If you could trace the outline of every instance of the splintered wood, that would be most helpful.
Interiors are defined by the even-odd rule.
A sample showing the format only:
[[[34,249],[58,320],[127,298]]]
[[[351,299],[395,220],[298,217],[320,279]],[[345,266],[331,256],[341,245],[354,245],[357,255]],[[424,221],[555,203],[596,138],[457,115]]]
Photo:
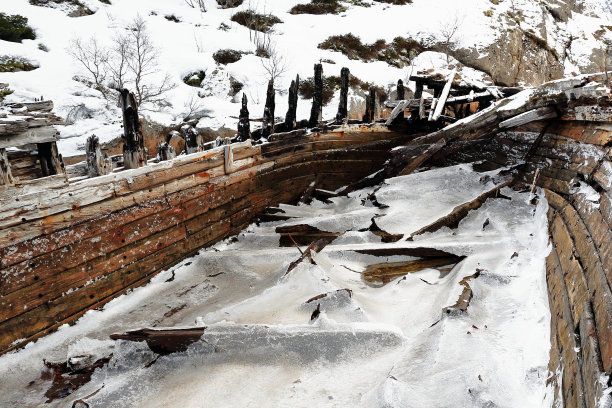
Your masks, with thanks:
[[[458,283],[464,288],[457,301],[454,305],[447,307],[443,308],[443,315],[455,315],[466,312],[473,297],[473,293],[469,283],[470,281],[479,277],[481,272],[482,271],[477,269],[475,274],[465,277]]]
[[[362,275],[366,282],[371,283],[387,284],[394,279],[405,275],[409,273],[419,271],[428,268],[433,268],[456,264],[465,258],[463,257],[451,255],[452,256],[427,258],[401,262],[389,262],[369,265]]]

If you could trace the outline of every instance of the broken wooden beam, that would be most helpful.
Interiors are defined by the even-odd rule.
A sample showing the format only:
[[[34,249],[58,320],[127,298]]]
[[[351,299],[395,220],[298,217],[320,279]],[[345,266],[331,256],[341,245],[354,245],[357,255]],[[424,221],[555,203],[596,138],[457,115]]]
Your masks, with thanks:
[[[159,329],[145,328],[138,330],[131,331],[121,334],[113,334],[109,337],[114,340],[123,340],[139,342],[145,341],[150,349],[154,352],[161,355],[165,355],[177,352],[183,352],[193,343],[200,340],[207,327],[193,327],[191,328],[181,328]]]
[[[281,235],[279,242],[280,247],[289,247],[296,243],[302,245],[308,245],[320,239],[326,240],[330,242],[337,237],[344,233],[323,231],[315,227],[305,224],[296,224],[298,225],[284,226],[280,226],[276,228],[275,232]]]
[[[412,234],[410,238],[428,232],[435,232],[443,227],[456,228],[461,220],[465,218],[471,210],[475,210],[481,207],[487,199],[497,196],[499,193],[500,189],[509,185],[513,182],[512,178],[481,194],[473,200],[455,207],[450,213],[430,224],[418,230]]]
[[[398,101],[398,103],[392,111],[389,117],[385,123],[385,125],[389,126],[393,124],[396,120],[396,118],[399,119],[403,118],[403,113],[407,106],[409,105],[410,101],[408,100],[400,100],[402,101]]]
[[[457,72],[457,69],[454,69],[450,74],[438,100],[435,110],[431,119],[431,121],[437,121],[442,114],[445,108],[447,99],[449,95],[452,84]]]
[[[557,112],[555,108],[550,106],[540,108],[531,110],[513,117],[504,121],[499,124],[499,129],[504,129],[511,128],[524,125],[528,123],[540,120],[551,119],[555,118],[558,116]]]
[[[466,312],[468,308],[473,297],[473,293],[471,287],[469,283],[472,279],[476,279],[480,276],[481,270],[477,269],[475,274],[465,277],[458,283],[464,287],[458,299],[454,305],[443,308],[442,315],[448,315],[455,316]]]
[[[452,255],[445,257],[435,257],[399,262],[391,262],[368,265],[362,274],[365,281],[369,283],[379,283],[386,284],[394,279],[405,275],[409,273],[418,271],[429,268],[433,268],[450,265],[455,265],[466,257]]]
[[[332,238],[322,238],[310,244],[297,260],[292,262],[283,276],[285,276],[298,266],[304,259],[309,259],[313,264],[312,256],[312,252],[318,253],[334,239]]]

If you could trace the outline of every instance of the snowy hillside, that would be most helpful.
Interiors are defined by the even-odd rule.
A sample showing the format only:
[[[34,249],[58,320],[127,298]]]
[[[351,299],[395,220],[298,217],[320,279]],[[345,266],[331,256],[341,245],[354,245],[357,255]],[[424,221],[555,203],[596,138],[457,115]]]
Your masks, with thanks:
[[[53,100],[58,114],[69,119],[71,124],[61,128],[60,152],[65,156],[81,154],[87,136],[97,134],[103,143],[119,136],[121,115],[116,105],[116,92],[108,91],[106,99],[86,81],[92,79],[71,54],[76,38],[87,46],[94,37],[100,47],[111,47],[115,37],[129,33],[126,29],[140,15],[158,55],[154,72],[147,80],[158,86],[166,76],[174,87],[164,94],[162,103],[147,103],[142,106],[142,113],[157,123],[168,125],[180,123],[189,113],[199,113],[198,128],[235,129],[242,93],[247,95],[252,118],[261,118],[271,62],[275,54],[282,74],[276,79],[277,99],[276,116],[283,117],[287,109],[286,90],[297,73],[303,79],[313,76],[313,64],[323,60],[324,74],[338,76],[343,65],[349,67],[352,75],[365,83],[375,84],[389,94],[399,78],[406,81],[412,72],[425,71],[444,74],[457,65],[461,80],[473,84],[534,84],[566,74],[601,71],[605,64],[604,40],[612,35],[610,2],[601,0],[568,1],[560,0],[474,0],[469,2],[452,0],[415,0],[401,6],[377,1],[317,2],[338,4],[337,14],[291,14],[290,9],[307,0],[260,0],[256,2],[219,2],[243,4],[223,9],[215,0],[203,0],[205,11],[201,11],[196,0],[84,0],[80,1],[2,0],[1,13],[25,16],[36,34],[36,39],[17,42],[1,41],[0,63],[8,58],[20,58],[39,68],[29,71],[0,73],[0,83],[5,83],[15,92],[6,97],[7,101],[29,101],[42,97]],[[266,35],[232,21],[232,15],[247,10],[277,17],[281,22],[273,24]],[[318,47],[331,37],[350,33],[360,38],[363,54],[337,41],[329,41],[326,50]],[[223,49],[239,51],[240,60],[223,65],[216,62],[212,55]],[[311,104],[303,99],[298,105],[298,118],[307,118]],[[338,94],[324,107],[324,117],[334,116]],[[351,95],[354,112],[360,110],[360,89],[353,89]],[[257,57],[263,42],[266,49],[274,54],[272,58]],[[194,84],[194,73],[204,73],[202,82],[197,75]],[[108,77],[102,85],[109,88]]]

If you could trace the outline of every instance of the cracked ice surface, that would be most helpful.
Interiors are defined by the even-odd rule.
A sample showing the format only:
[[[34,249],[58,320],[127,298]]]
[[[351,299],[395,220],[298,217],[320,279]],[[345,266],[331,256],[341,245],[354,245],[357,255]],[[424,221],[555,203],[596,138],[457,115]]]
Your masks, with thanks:
[[[332,203],[282,207],[295,220],[248,226],[236,239],[221,242],[155,277],[151,283],[109,303],[102,310],[89,312],[73,326],[67,326],[19,351],[0,358],[0,406],[40,406],[50,382],[39,379],[43,360],[64,361],[70,356],[89,354],[99,357],[115,353],[109,365],[95,372],[90,382],[67,397],[44,406],[69,406],[76,400],[101,390],[86,400],[89,406],[182,407],[218,406],[223,407],[528,407],[551,406],[552,390],[546,387],[550,324],[545,277],[545,258],[548,252],[546,202],[542,197],[537,206],[528,203],[529,194],[502,188],[503,197],[487,200],[482,207],[469,213],[456,230],[445,229],[415,237],[414,242],[381,243],[379,237],[366,230],[373,216],[384,231],[408,235],[493,187],[489,177],[475,172],[468,164],[389,179],[376,193],[377,200],[389,208],[377,208],[365,199],[371,189],[334,199]],[[394,280],[382,287],[367,286],[359,274],[369,264],[409,260],[407,256],[378,257],[355,252],[356,248],[433,247],[467,257],[451,270],[426,269]],[[107,335],[143,327],[189,326],[208,325],[202,340],[191,345],[187,351],[160,357],[151,367],[144,367],[157,357],[144,343],[110,341]],[[347,232],[313,257],[317,265],[303,262],[285,277],[288,265],[300,255],[295,247],[279,248],[275,226],[306,223],[327,231]],[[458,283],[478,269],[482,274],[468,283],[474,294],[466,313],[443,318],[442,309],[455,303],[464,288]],[[310,324],[310,315],[319,303],[322,317]],[[331,293],[327,298],[305,303],[321,293]]]

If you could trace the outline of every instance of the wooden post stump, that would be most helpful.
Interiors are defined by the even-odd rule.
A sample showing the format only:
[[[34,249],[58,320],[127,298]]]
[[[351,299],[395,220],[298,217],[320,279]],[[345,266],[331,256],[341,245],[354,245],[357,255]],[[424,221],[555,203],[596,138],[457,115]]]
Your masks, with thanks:
[[[43,177],[59,174],[64,172],[64,166],[63,161],[61,157],[58,152],[56,142],[47,142],[43,143],[37,143],[38,153],[42,171]]]
[[[170,160],[176,157],[176,152],[174,148],[166,142],[161,142],[158,146],[158,157],[159,161],[165,161]]]
[[[264,111],[263,120],[262,137],[267,138],[270,134],[274,133],[274,125],[275,103],[275,98],[274,81],[275,80],[271,79],[268,84],[267,92],[266,97],[266,102]]]
[[[299,75],[297,75],[295,80],[292,81],[290,86],[289,91],[288,101],[289,105],[285,120],[286,131],[290,131],[296,128],[297,120],[296,121],[297,109],[298,96],[299,84]]]
[[[246,94],[243,94],[242,101],[242,106],[240,112],[239,120],[238,125],[238,134],[240,141],[245,141],[251,138],[250,126],[249,115],[247,104],[248,103]]]
[[[188,154],[195,153],[203,150],[202,148],[204,143],[202,137],[194,127],[190,125],[186,125],[181,128],[181,134],[185,142],[185,149]]]
[[[404,100],[405,98],[405,90],[403,82],[401,79],[399,79],[397,85],[397,91],[396,100]]]
[[[315,72],[314,79],[314,92],[311,113],[308,125],[310,127],[317,127],[322,118],[323,78],[322,80],[323,70],[322,64],[315,64],[314,68]]]
[[[5,148],[0,148],[0,185],[9,185],[14,183],[14,178],[13,178],[10,165]]]
[[[96,135],[92,135],[87,139],[86,150],[86,160],[89,177],[95,177],[108,174],[111,170],[111,166],[107,156],[102,154],[100,147],[99,139]]]
[[[341,82],[340,99],[339,103],[338,112],[336,116],[336,123],[340,124],[347,120],[348,112],[348,98],[349,80],[350,72],[348,68],[344,67],[341,71]]]
[[[124,162],[124,167],[127,169],[137,168],[147,164],[145,149],[138,116],[138,107],[134,95],[126,89],[122,89],[120,97],[121,107],[123,115],[124,135],[123,134],[124,142],[123,150]]]
[[[366,99],[366,111],[363,117],[363,122],[367,123],[371,123],[375,120],[376,98],[376,91],[374,87],[370,87],[369,95]]]

